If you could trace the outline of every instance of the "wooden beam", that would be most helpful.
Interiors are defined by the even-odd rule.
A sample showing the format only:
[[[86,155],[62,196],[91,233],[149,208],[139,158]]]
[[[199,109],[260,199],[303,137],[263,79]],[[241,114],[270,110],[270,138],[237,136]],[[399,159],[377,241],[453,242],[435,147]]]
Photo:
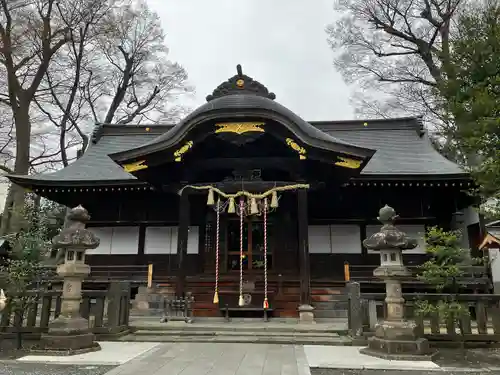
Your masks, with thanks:
[[[309,254],[308,231],[308,211],[307,190],[302,190],[302,189],[297,192],[298,206],[298,210],[297,214],[298,218],[298,233],[299,255],[300,281],[301,279],[300,296],[300,301],[301,305],[310,304],[310,263]]]
[[[183,297],[185,292],[185,283],[186,273],[184,261],[187,256],[187,247],[190,217],[190,213],[189,194],[185,193],[180,196],[179,215],[179,221],[177,239],[177,250],[178,270],[176,280],[176,294],[178,298]]]
[[[196,160],[196,169],[202,170],[219,169],[265,169],[270,167],[281,170],[288,171],[297,171],[300,161],[294,158],[286,157],[253,157],[248,158],[213,158],[202,160]]]

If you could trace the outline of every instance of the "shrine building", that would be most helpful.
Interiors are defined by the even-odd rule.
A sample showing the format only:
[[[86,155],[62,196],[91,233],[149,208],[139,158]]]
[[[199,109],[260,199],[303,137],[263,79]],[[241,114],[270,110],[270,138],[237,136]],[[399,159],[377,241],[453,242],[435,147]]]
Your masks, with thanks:
[[[380,257],[363,247],[362,240],[379,230],[377,211],[387,203],[399,213],[398,228],[421,239],[419,247],[405,253],[405,264],[415,265],[426,259],[423,237],[426,226],[463,229],[465,246],[476,246],[479,234],[477,217],[471,208],[472,202],[466,192],[473,184],[469,174],[435,150],[419,117],[342,121],[306,121],[279,103],[264,85],[244,74],[238,65],[237,74],[217,87],[207,98],[207,102],[176,124],[132,125],[98,124],[93,132],[90,145],[81,157],[69,166],[55,172],[26,176],[9,176],[11,181],[44,197],[70,207],[82,204],[91,214],[90,226],[101,240],[99,248],[88,252],[87,261],[94,270],[141,285],[146,284],[148,265],[153,285],[167,285],[179,296],[191,291],[195,299],[195,315],[216,316],[219,310],[213,300],[215,292],[223,303],[241,304],[242,293],[250,294],[252,300],[243,303],[262,305],[265,298],[277,316],[296,316],[299,304],[318,304],[317,291],[342,287],[350,276],[345,274],[345,262],[351,266],[351,277],[357,267],[366,266],[370,275]]]

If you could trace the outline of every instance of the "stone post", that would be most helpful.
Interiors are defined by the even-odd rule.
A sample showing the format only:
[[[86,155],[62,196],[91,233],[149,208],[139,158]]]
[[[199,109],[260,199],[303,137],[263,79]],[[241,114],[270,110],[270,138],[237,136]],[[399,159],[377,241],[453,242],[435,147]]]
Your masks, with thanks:
[[[66,219],[66,224],[63,230],[52,239],[54,248],[60,250],[64,257],[63,263],[57,266],[57,272],[63,279],[62,301],[60,315],[49,323],[48,332],[42,335],[42,347],[46,350],[59,351],[71,354],[75,354],[101,349],[95,341],[94,335],[89,328],[89,321],[80,315],[81,292],[82,282],[90,272],[90,268],[85,262],[85,250],[98,248],[100,240],[91,232],[85,228],[85,224],[90,218],[88,212],[81,205],[69,210]]]
[[[383,280],[386,287],[386,296],[385,300],[387,315],[385,320],[381,323],[376,325],[375,336],[369,339],[367,348],[360,349],[362,353],[382,358],[400,360],[428,360],[432,357],[428,342],[425,338],[418,337],[415,323],[404,319],[404,299],[402,293],[402,280],[412,275],[403,263],[402,251],[412,249],[417,246],[417,239],[410,238],[393,225],[398,216],[392,208],[386,205],[379,212],[378,220],[383,224],[380,231],[364,241],[364,246],[368,249],[380,252],[381,265],[374,270],[374,276]]]

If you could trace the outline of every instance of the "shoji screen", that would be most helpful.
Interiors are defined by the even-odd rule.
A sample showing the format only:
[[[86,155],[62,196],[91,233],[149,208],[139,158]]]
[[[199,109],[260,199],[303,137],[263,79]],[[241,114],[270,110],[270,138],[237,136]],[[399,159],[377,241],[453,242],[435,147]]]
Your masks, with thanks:
[[[172,227],[147,227],[145,235],[145,243],[144,254],[171,254],[172,234]],[[175,245],[174,249],[177,247]]]
[[[91,255],[107,255],[111,254],[111,248],[113,228],[111,227],[89,227],[88,229],[94,233],[100,240],[100,246],[95,249],[86,251],[86,254]]]
[[[331,253],[350,253],[357,254],[361,253],[362,248],[361,244],[360,229],[359,225],[330,225],[331,239]]]
[[[199,252],[199,227],[195,226],[191,226],[189,230],[188,236],[187,253],[188,254],[198,254]]]
[[[132,227],[92,227],[88,228],[100,239],[100,245],[96,249],[87,251],[87,254],[92,255],[109,255],[132,254],[138,254],[139,232],[139,228],[136,226]]]
[[[144,250],[145,254],[177,254],[177,239],[178,227],[146,227],[145,249]],[[199,227],[193,226],[189,230],[188,235],[187,254],[198,254],[199,250]]]
[[[130,227],[113,227],[111,246],[111,255],[131,255],[138,254],[139,234],[139,227],[135,226],[134,227],[130,226]]]
[[[331,253],[331,243],[330,226],[326,225],[310,225],[308,228],[309,250],[309,253],[314,254],[326,254]]]

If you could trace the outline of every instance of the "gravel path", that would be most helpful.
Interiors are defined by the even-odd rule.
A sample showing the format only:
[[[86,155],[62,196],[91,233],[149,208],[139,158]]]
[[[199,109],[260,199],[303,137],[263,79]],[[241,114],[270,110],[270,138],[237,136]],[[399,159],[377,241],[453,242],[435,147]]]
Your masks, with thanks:
[[[444,372],[436,371],[417,371],[413,370],[411,371],[389,370],[358,370],[336,369],[327,369],[311,368],[311,375],[435,375],[442,374]],[[481,371],[473,372],[456,371],[456,372],[448,371],[443,374],[449,375],[494,375],[500,374],[500,372]]]
[[[114,368],[116,366],[85,366],[63,365],[32,363],[14,363],[9,361],[9,363],[5,363],[0,362],[0,375],[102,375]]]

